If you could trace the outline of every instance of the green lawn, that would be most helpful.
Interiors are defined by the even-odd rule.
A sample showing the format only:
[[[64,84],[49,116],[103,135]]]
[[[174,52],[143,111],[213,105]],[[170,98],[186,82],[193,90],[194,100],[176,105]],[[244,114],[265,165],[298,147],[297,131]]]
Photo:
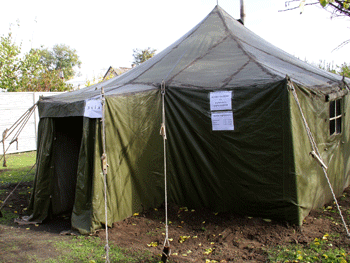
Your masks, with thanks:
[[[11,183],[17,183],[23,180],[25,182],[30,182],[34,180],[35,166],[31,171],[30,170],[36,162],[36,151],[31,151],[33,152],[29,152],[14,154],[6,155],[6,161],[7,167],[3,167],[3,159],[1,160],[0,165],[0,185]],[[31,173],[28,174],[29,170]],[[3,156],[1,154],[0,158]]]

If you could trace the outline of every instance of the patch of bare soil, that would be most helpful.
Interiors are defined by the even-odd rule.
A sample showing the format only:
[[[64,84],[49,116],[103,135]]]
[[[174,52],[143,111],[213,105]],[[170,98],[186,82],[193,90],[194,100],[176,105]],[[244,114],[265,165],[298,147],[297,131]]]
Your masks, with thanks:
[[[170,245],[172,254],[168,262],[206,262],[206,260],[215,260],[219,262],[266,262],[268,258],[266,250],[279,245],[298,244],[307,244],[316,238],[320,238],[327,233],[340,233],[339,238],[333,241],[333,246],[345,248],[350,254],[350,242],[340,221],[339,215],[335,212],[334,205],[330,204],[333,208],[314,210],[306,218],[302,227],[291,226],[284,223],[255,218],[234,215],[229,213],[221,213],[217,214],[205,209],[193,210],[169,204],[169,231]],[[165,237],[164,208],[149,210],[116,223],[108,230],[110,242],[120,247],[131,249],[135,251],[151,251],[155,256],[162,253]],[[11,232],[5,232],[12,230],[23,234],[31,240],[30,249],[38,249],[42,251],[46,249],[40,242],[32,242],[36,239],[40,240],[43,236],[48,239],[57,237],[61,231],[70,229],[70,218],[64,216],[49,220],[38,226],[0,226],[0,252],[4,248],[8,240],[12,240]],[[14,194],[9,198],[8,203],[3,210],[25,215],[30,195],[23,194],[31,184],[24,184],[16,190]],[[345,192],[343,197],[339,199],[346,221],[349,221],[348,213],[350,206],[350,187]],[[105,230],[100,230],[95,234],[105,240]],[[4,200],[7,192],[1,191],[0,200]],[[8,185],[5,190],[11,191],[14,186]],[[28,244],[20,244],[24,249],[28,249]],[[51,254],[47,252],[47,259]],[[25,231],[29,227],[31,231]]]
[[[169,213],[169,233],[171,252],[171,262],[206,262],[206,260],[215,260],[219,262],[267,262],[266,250],[277,245],[300,244],[307,244],[316,238],[320,238],[327,233],[339,233],[340,237],[333,242],[333,246],[345,248],[350,252],[350,241],[347,237],[345,230],[334,207],[313,211],[305,219],[302,227],[289,226],[288,224],[257,218],[253,218],[234,215],[227,213],[221,213],[217,214],[205,209],[197,210],[196,211],[170,204]],[[149,210],[144,213],[124,220],[113,225],[109,232],[110,239],[119,246],[141,250],[149,250],[156,254],[161,254],[165,238],[164,209],[160,208]],[[348,187],[339,202],[348,222],[347,212],[350,207],[350,190]],[[105,231],[99,231],[98,236],[105,237]]]

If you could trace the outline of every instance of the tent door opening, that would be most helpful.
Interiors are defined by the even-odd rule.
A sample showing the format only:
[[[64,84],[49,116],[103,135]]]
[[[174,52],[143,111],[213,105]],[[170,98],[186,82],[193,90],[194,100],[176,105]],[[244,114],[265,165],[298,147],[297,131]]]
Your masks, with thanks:
[[[54,139],[52,153],[53,158],[52,159],[53,174],[52,195],[51,199],[52,205],[52,214],[57,215],[71,212],[73,208],[75,197],[75,193],[77,178],[77,171],[79,154],[82,137],[83,121],[83,117],[67,117],[63,118],[54,118]]]

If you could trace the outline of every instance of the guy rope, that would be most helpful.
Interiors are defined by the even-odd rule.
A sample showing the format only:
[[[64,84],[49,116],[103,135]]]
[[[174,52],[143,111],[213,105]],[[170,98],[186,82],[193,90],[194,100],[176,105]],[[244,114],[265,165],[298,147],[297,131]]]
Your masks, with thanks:
[[[161,85],[162,107],[162,122],[160,132],[160,134],[163,138],[163,143],[164,165],[164,177],[165,199],[165,233],[166,231],[165,239],[163,247],[162,257],[161,258],[162,262],[166,262],[171,253],[169,240],[168,229],[168,211],[167,190],[167,170],[166,149],[166,142],[167,138],[166,135],[165,114],[165,82],[163,81]]]
[[[306,132],[307,132],[308,138],[310,142],[312,150],[310,154],[318,163],[321,167],[323,171],[329,187],[330,189],[335,203],[343,224],[346,231],[347,236],[350,238],[350,234],[346,223],[343,216],[337,200],[332,186],[328,176],[327,171],[328,167],[327,167],[322,159],[312,133],[307,122],[298,98],[294,85],[287,76],[288,82],[288,87],[290,91],[291,91],[293,95],[300,112]]]
[[[101,93],[102,113],[102,135],[103,153],[101,157],[103,174],[104,189],[105,213],[105,225],[106,243],[105,247],[106,255],[106,263],[110,263],[109,256],[109,248],[110,250],[109,244],[108,231],[108,227],[107,198],[107,168],[108,166],[107,161],[106,146],[106,142],[105,121],[105,96],[103,86],[101,89]]]
[[[0,162],[3,158],[3,167],[6,167],[6,153],[11,145],[12,145],[12,143],[16,142],[17,149],[18,151],[18,138],[25,126],[28,122],[32,115],[35,111],[37,104],[36,102],[35,104],[26,111],[10,128],[4,130],[2,136],[2,140],[0,141],[3,145],[3,155],[0,159]],[[15,131],[16,131],[14,135],[7,148],[6,148],[5,144],[5,140]]]

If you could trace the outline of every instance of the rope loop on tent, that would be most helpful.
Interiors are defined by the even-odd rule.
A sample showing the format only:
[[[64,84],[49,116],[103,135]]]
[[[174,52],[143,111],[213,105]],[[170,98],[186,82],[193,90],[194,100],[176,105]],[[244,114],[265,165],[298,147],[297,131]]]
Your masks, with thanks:
[[[162,257],[161,258],[162,262],[166,262],[169,257],[170,257],[171,253],[169,238],[168,223],[168,206],[167,185],[167,168],[166,147],[166,142],[167,138],[166,135],[165,114],[165,96],[166,92],[164,79],[161,84],[162,106],[162,122],[160,132],[160,134],[163,138],[163,143],[164,165],[164,176],[165,208],[165,239],[163,247]]]
[[[304,114],[300,103],[295,89],[294,85],[289,78],[288,76],[287,78],[288,82],[287,84],[289,89],[292,93],[301,114],[304,125],[305,128],[312,148],[310,155],[318,162],[321,167],[323,171],[329,187],[330,188],[333,199],[336,205],[344,227],[347,235],[350,239],[350,233],[348,229],[347,225],[343,216],[335,194],[327,173],[327,169],[328,169],[321,157],[316,143],[315,142],[313,135],[309,127]]]
[[[108,263],[110,262],[109,255],[109,251],[110,247],[109,246],[108,227],[107,196],[107,169],[108,165],[107,162],[106,145],[106,141],[105,120],[105,96],[103,86],[101,89],[101,94],[102,114],[102,135],[103,153],[101,157],[102,165],[103,176],[104,188],[104,192],[105,212],[105,228],[106,240],[106,244],[104,248],[106,252],[106,261],[104,262]]]
[[[16,142],[16,148],[18,151],[18,138],[25,126],[28,122],[32,115],[35,111],[37,104],[36,102],[35,104],[28,109],[10,128],[4,130],[3,134],[2,135],[2,140],[0,141],[3,145],[3,155],[0,159],[0,160],[4,159],[3,163],[3,167],[6,167],[6,154],[12,143]],[[15,131],[16,131],[14,135],[7,148],[5,146],[5,140]]]

